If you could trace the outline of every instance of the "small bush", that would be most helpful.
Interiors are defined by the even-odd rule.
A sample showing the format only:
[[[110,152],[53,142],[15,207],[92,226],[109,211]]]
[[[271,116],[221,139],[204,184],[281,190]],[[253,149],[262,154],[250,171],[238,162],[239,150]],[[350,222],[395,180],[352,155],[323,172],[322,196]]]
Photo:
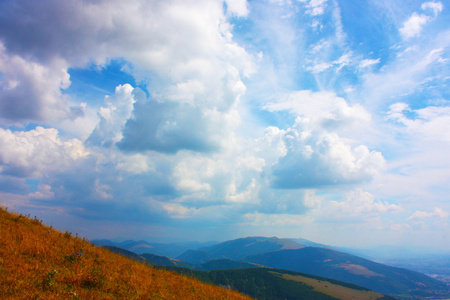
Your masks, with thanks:
[[[47,273],[47,274],[43,280],[42,284],[44,289],[50,288],[53,287],[54,283],[54,278],[57,273],[58,272],[54,269]]]

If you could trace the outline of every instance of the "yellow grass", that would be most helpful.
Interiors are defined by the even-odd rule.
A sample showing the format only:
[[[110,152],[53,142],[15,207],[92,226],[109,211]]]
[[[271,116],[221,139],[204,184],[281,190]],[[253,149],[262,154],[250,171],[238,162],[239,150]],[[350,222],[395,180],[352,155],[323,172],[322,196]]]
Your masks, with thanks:
[[[62,233],[43,225],[39,220],[35,220],[9,212],[4,209],[0,208],[0,299],[7,299],[184,299],[251,299],[236,292],[215,286],[202,283],[196,280],[163,270],[159,270],[110,252],[102,248],[96,247],[85,240],[72,236],[68,233]]]
[[[360,300],[375,300],[384,297],[384,295],[371,291],[356,290],[329,282],[297,275],[279,274],[277,275],[281,276],[286,279],[306,284],[312,287],[315,291],[323,293],[338,299],[347,300],[351,299]]]

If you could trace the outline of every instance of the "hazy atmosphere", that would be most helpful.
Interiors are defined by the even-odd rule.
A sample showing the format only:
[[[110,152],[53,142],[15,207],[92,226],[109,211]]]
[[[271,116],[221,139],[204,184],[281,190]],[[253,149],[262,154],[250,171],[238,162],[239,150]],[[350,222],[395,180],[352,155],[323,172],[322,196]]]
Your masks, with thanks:
[[[271,236],[308,239],[320,243],[361,248],[382,245],[414,246],[450,251],[450,1],[331,0],[169,0],[138,0],[16,1],[0,1],[0,205],[42,219],[46,224],[90,238],[139,239],[150,241],[220,241],[247,236]]]

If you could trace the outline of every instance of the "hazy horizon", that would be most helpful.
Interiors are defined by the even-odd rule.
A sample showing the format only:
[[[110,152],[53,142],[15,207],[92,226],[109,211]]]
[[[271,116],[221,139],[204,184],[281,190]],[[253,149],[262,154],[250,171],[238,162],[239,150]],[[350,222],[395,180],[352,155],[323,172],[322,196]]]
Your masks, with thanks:
[[[450,86],[450,3],[446,1],[411,1],[407,2],[330,0],[151,0],[5,1],[0,2],[0,205],[42,219],[46,224],[93,239],[128,239],[154,241],[222,241],[248,236],[271,236],[307,239],[316,243],[357,248],[370,248],[378,245],[405,246],[450,251]]]

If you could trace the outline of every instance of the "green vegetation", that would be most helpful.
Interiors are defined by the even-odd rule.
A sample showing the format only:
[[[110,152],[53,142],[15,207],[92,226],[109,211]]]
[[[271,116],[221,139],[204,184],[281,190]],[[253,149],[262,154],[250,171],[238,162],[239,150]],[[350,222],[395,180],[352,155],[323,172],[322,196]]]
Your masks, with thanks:
[[[446,284],[420,273],[404,269],[387,266],[345,253],[325,248],[306,247],[306,248],[294,250],[284,250],[256,255],[245,258],[246,261],[256,263],[278,269],[284,269],[336,279],[366,287],[377,292],[390,295],[396,298],[407,299],[440,298],[438,297],[447,298],[450,293]]]
[[[271,300],[284,299],[288,300],[301,299],[363,299],[371,300],[380,299],[387,300],[391,298],[364,288],[350,284],[307,274],[303,274],[289,271],[264,268],[229,270],[199,271],[182,268],[168,267],[168,269],[197,278],[205,282],[212,283],[230,288],[251,296],[257,299]]]

